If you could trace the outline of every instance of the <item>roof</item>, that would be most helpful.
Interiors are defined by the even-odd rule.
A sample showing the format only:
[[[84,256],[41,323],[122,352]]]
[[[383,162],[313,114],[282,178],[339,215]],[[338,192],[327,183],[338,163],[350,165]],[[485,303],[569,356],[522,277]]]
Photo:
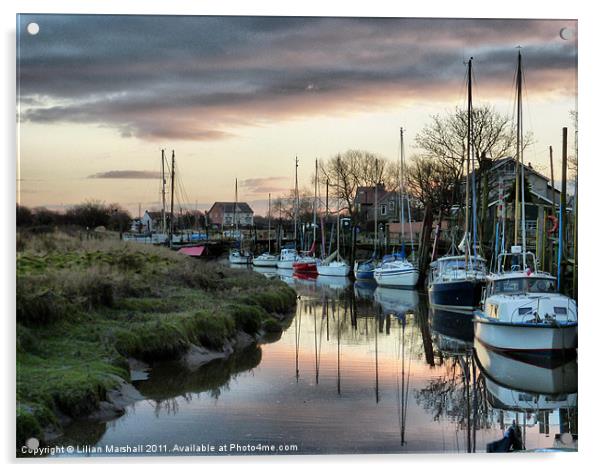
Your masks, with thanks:
[[[205,249],[205,246],[197,246],[193,247],[185,247],[178,250],[178,253],[184,254],[189,256],[198,257],[202,255]]]
[[[513,164],[516,162],[514,157],[507,157],[496,160],[492,166],[489,170],[489,172],[493,172],[497,169],[511,162]],[[544,179],[549,182],[549,177],[545,176],[529,165],[522,165],[530,172]]]
[[[237,211],[245,213],[253,213],[253,211],[249,205],[245,202],[215,202],[209,211],[210,213],[216,207],[223,207],[224,212],[233,213],[234,211],[234,206],[237,205]]]
[[[357,188],[354,200],[355,203],[364,204],[374,204],[374,198],[375,186],[361,186]],[[378,190],[379,196],[381,193],[385,193],[384,185],[379,183],[378,186]]]
[[[148,210],[144,213],[146,213],[153,219],[158,219],[162,217],[162,212],[160,211],[148,211]],[[167,217],[167,214],[166,215]]]

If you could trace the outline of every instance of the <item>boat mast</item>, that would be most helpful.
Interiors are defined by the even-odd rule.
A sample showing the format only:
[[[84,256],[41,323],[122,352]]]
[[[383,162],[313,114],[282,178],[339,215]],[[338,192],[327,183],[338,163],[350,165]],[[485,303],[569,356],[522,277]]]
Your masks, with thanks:
[[[175,187],[174,189],[175,175],[175,152],[176,151],[172,150],[171,179],[171,195],[170,208],[169,243],[170,247],[172,246],[173,234],[173,219],[174,197],[174,193]]]
[[[471,147],[471,139],[472,115],[471,111],[472,103],[472,84],[471,80],[472,76],[472,57],[468,62],[468,99],[467,122],[467,132],[466,151],[465,155],[466,159],[465,197],[465,231],[464,242],[465,264],[466,270],[468,269],[470,248],[469,247],[469,233],[470,219],[469,215],[470,207],[470,169]]]
[[[378,204],[378,180],[379,175],[378,168],[378,159],[375,160],[376,174],[375,184],[374,203],[374,257],[376,257],[377,246],[378,228],[378,212],[377,208]]]
[[[294,197],[293,195],[294,201],[294,232],[295,250],[297,247],[297,226],[299,206],[298,189],[298,158],[296,155],[295,160],[295,184]]]
[[[520,220],[522,237],[521,238],[523,262],[523,269],[526,269],[526,233],[525,210],[525,180],[523,156],[523,130],[522,107],[522,57],[519,46],[518,56],[517,75],[517,123],[516,136],[517,146],[516,150],[515,179],[516,186],[515,193],[515,234],[514,243],[518,246],[518,228],[519,224],[518,215],[520,214],[521,218]],[[520,208],[519,205],[519,164],[520,168]]]
[[[313,215],[313,238],[312,245],[315,245],[316,240],[317,218],[317,191],[318,169],[318,161],[316,158],[315,163],[315,167],[314,188],[314,192]]]
[[[235,202],[233,214],[234,216],[234,224],[236,232],[238,233],[238,228],[237,211],[238,196],[237,183],[237,178],[235,178]],[[238,248],[241,249],[243,248]]]
[[[268,253],[271,253],[271,193],[269,193],[268,196]]]
[[[403,195],[403,188],[404,166],[404,157],[403,152],[404,148],[403,143],[403,127],[400,127],[400,166],[399,189],[400,211],[400,230],[401,228],[400,236],[400,240],[401,246],[403,249],[403,243],[405,231],[404,230],[404,218]],[[402,254],[404,251],[402,250]]]
[[[471,189],[472,205],[472,238],[475,261],[478,255],[477,252],[477,212],[476,191],[477,193],[476,180],[475,153],[473,135],[473,128],[474,124],[473,119],[472,79],[472,64],[473,58],[471,57],[468,64],[468,143],[468,156],[470,157],[472,170],[472,185]]]
[[[515,197],[514,220],[514,246],[518,245],[519,225],[519,215],[520,211],[519,200],[519,168],[521,139],[520,141],[521,101],[521,95],[522,91],[521,86],[521,57],[519,49],[518,58],[517,83],[517,117],[516,140],[516,149],[515,172]]]
[[[165,151],[163,148],[161,151],[161,164],[162,186],[162,231],[164,235],[167,231],[166,216],[165,206],[166,208],[166,199],[165,195],[166,191],[165,188],[166,184],[165,175]]]
[[[339,254],[340,246],[340,197],[341,196],[337,195],[337,247],[337,260],[340,260],[340,252]],[[337,173],[337,189],[339,189],[339,173]],[[340,168],[340,162],[338,166],[339,170]]]

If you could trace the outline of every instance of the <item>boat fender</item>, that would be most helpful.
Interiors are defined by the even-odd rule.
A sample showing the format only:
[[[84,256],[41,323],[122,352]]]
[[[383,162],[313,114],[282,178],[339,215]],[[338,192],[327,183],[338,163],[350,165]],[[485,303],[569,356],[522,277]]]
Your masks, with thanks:
[[[547,231],[548,235],[552,235],[556,233],[558,230],[559,225],[558,218],[553,215],[548,215],[548,220],[552,222],[552,227]]]

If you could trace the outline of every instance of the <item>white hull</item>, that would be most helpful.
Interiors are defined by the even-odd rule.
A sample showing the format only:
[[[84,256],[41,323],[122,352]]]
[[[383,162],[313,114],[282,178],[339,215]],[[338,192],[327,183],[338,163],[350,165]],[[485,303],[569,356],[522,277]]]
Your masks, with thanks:
[[[416,286],[418,282],[419,274],[418,270],[414,269],[406,269],[402,270],[396,269],[376,268],[374,272],[374,278],[379,286],[406,288],[412,288]]]
[[[477,312],[474,317],[475,329],[475,338],[488,348],[529,353],[559,351],[577,348],[577,323],[555,325],[542,323],[516,323],[516,324],[497,322],[487,318],[481,312]]]
[[[277,265],[278,269],[292,270],[293,266],[293,263],[296,261],[293,259],[289,260],[281,260],[277,261]]]
[[[346,264],[342,263],[331,263],[322,265],[317,263],[317,271],[320,276],[326,276],[347,277],[350,272],[350,266]]]
[[[258,257],[253,259],[253,260],[252,264],[257,267],[277,267],[277,256],[260,256]]]
[[[249,264],[250,262],[250,256],[244,256],[230,255],[229,258],[229,262],[232,264]]]

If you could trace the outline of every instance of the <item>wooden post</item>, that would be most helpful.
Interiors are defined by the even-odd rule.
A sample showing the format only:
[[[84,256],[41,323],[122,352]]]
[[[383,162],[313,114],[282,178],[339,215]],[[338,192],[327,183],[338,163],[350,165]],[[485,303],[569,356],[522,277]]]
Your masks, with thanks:
[[[578,198],[577,185],[575,188],[575,193],[573,209],[574,217],[573,242],[573,261],[574,261],[573,265],[572,296],[576,301],[578,294],[578,219],[577,206]]]
[[[561,190],[560,215],[558,238],[558,286],[560,292],[564,292],[564,276],[566,265],[566,258],[564,253],[565,249],[566,235],[566,207],[567,185],[567,159],[568,155],[567,150],[567,143],[568,127],[562,127],[562,181]]]

